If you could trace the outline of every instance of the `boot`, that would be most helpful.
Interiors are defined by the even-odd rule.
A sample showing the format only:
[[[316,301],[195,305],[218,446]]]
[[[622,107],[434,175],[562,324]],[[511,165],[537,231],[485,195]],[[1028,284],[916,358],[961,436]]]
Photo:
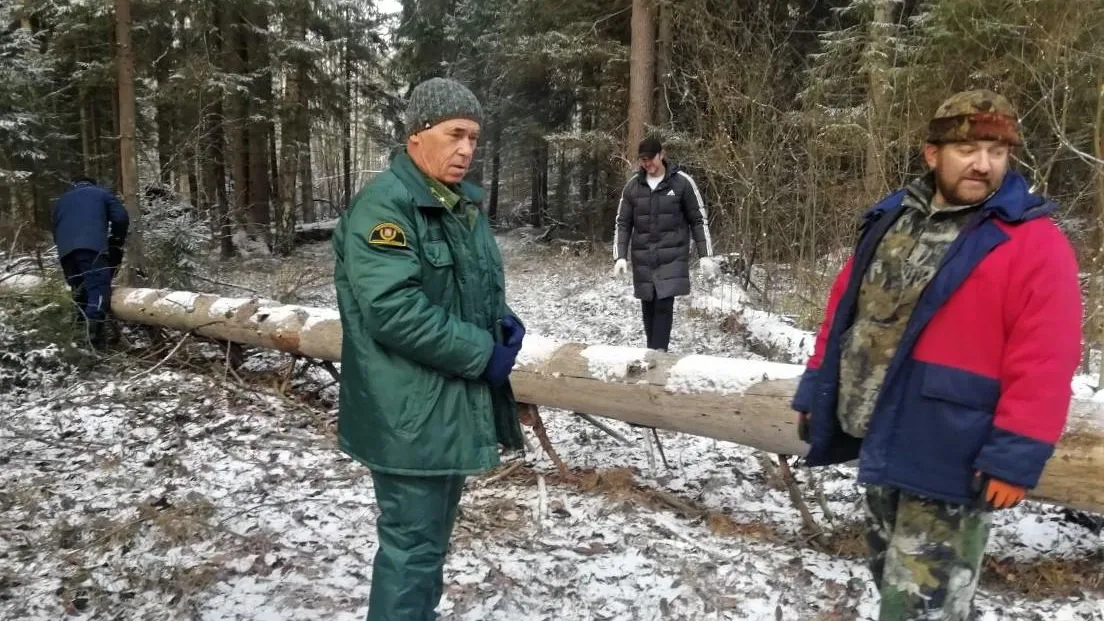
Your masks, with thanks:
[[[92,349],[99,351],[106,349],[106,343],[105,324],[104,320],[88,320],[88,330],[89,342]]]

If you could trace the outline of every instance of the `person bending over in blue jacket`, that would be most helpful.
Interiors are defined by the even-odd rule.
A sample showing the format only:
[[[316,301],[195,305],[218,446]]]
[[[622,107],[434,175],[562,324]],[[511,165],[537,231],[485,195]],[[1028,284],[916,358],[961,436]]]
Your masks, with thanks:
[[[121,262],[129,224],[129,217],[125,209],[113,192],[97,185],[95,180],[89,177],[77,177],[66,192],[55,201],[52,211],[52,231],[63,273],[77,307],[78,321],[87,321],[89,339],[92,347],[101,348],[104,344],[104,323],[110,307],[111,283],[116,269]]]

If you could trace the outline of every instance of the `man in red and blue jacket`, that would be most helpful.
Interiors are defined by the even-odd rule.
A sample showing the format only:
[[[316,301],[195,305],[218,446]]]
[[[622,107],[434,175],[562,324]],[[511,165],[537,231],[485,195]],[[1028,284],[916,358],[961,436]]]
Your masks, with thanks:
[[[953,621],[969,619],[989,526],[989,511],[1013,506],[1037,483],[1066,422],[1073,375],[1080,359],[1081,304],[1076,257],[1067,239],[1050,217],[1057,206],[1032,192],[1021,175],[1009,169],[1010,151],[1022,143],[1016,115],[1005,97],[988,91],[970,91],[950,97],[931,120],[924,155],[931,172],[876,205],[865,214],[858,245],[833,285],[815,349],[794,398],[802,439],[810,443],[807,463],[813,467],[858,459],[858,481],[863,484],[872,570],[882,596],[880,621],[930,618]]]

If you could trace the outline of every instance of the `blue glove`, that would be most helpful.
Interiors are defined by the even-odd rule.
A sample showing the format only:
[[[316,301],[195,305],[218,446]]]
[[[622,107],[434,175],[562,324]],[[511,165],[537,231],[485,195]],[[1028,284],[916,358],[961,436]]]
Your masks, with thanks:
[[[486,380],[490,385],[497,388],[503,385],[510,375],[520,348],[496,343],[493,347],[492,353],[487,365],[482,374],[482,378]]]
[[[526,332],[525,328],[518,318],[512,315],[507,315],[501,321],[503,331],[504,345],[516,348],[520,351],[524,336]]]

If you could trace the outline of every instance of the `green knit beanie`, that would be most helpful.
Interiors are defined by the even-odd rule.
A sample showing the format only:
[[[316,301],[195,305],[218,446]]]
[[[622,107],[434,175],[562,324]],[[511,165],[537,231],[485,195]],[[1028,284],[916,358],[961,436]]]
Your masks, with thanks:
[[[455,80],[446,78],[431,78],[421,83],[414,88],[410,96],[404,117],[407,136],[412,135],[446,120],[461,118],[469,119],[481,124],[483,120],[483,111],[477,98],[468,88]]]

